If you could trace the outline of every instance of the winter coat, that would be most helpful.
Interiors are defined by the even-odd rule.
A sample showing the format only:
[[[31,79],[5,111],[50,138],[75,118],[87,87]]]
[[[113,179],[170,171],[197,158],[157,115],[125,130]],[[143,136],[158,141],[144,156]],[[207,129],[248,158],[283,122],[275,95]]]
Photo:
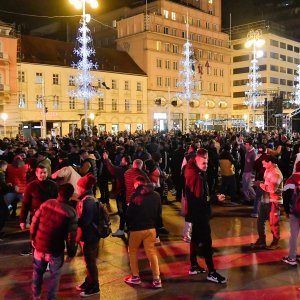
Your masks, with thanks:
[[[68,256],[70,257],[74,257],[76,253],[76,241],[77,219],[75,210],[66,202],[61,202],[55,199],[50,199],[43,203],[34,215],[30,229],[31,239],[33,241],[35,249],[40,252],[56,255],[63,254],[66,241]]]
[[[28,170],[28,166],[24,164],[25,163],[21,160],[14,160],[12,164],[8,164],[7,169],[7,174],[6,181],[7,183],[11,183],[14,187],[17,186],[19,187],[18,193],[24,193],[26,185],[26,175]]]
[[[159,223],[160,219],[161,209],[161,200],[159,194],[155,192],[152,184],[145,185],[141,185],[136,189],[132,195],[130,203],[127,209],[126,216],[126,221],[129,231],[136,231],[145,230],[149,229],[156,228]]]

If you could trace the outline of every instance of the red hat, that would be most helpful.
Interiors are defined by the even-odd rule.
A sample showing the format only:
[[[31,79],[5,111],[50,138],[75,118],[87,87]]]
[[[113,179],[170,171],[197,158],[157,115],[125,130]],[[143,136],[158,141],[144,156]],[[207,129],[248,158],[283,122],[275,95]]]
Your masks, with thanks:
[[[84,176],[78,180],[77,185],[87,190],[89,190],[93,188],[93,187],[96,183],[96,179],[94,175],[90,173],[88,173],[88,174]]]

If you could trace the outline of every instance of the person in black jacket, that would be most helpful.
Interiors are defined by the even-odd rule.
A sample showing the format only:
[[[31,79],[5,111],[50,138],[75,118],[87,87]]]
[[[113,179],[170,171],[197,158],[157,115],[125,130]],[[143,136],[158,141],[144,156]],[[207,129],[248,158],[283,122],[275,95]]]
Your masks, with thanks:
[[[157,222],[158,224],[161,210],[161,200],[159,194],[155,192],[152,184],[147,181],[143,176],[137,176],[134,181],[134,186],[135,190],[131,198],[131,200],[127,210],[127,224],[129,232],[129,258],[132,275],[127,276],[124,280],[127,284],[137,285],[141,283],[139,272],[137,253],[142,242],[148,259],[149,260],[153,276],[153,280],[152,284],[154,288],[162,288],[158,260],[155,248],[156,232]]]
[[[75,211],[68,202],[74,192],[74,188],[70,183],[59,186],[58,199],[50,199],[43,203],[34,215],[30,229],[32,244],[34,248],[32,286],[32,293],[33,299],[40,299],[42,289],[43,275],[45,273],[47,265],[49,264],[50,277],[48,285],[48,294],[47,299],[55,299],[58,288],[61,270],[64,262],[64,257],[65,241],[66,243],[67,253],[70,258],[75,256],[77,248],[76,240],[77,220],[76,212]]]
[[[98,275],[98,269],[96,263],[99,247],[99,241],[100,237],[98,231],[99,214],[97,210],[97,205],[96,200],[93,196],[93,188],[96,183],[96,178],[93,174],[89,173],[77,181],[77,190],[80,200],[77,205],[76,209],[78,217],[78,227],[76,240],[79,242],[83,250],[83,254],[85,261],[87,271],[87,275],[84,282],[80,285],[76,286],[77,291],[81,291],[80,295],[83,297],[91,296],[100,293]]]

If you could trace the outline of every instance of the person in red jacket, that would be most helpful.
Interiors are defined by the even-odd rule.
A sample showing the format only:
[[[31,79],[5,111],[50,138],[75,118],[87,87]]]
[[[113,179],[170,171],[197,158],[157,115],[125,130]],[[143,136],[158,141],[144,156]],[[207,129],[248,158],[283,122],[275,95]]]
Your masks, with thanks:
[[[50,277],[48,284],[48,294],[47,299],[56,299],[56,295],[58,288],[61,270],[64,262],[64,254],[65,244],[66,242],[67,253],[70,258],[75,256],[77,248],[76,240],[77,220],[76,212],[68,202],[74,192],[74,188],[70,183],[59,186],[58,199],[50,199],[43,203],[37,211],[35,212],[30,229],[32,244],[34,248],[33,263],[32,290],[32,299],[40,299],[42,289],[43,275],[45,273],[47,265],[49,264]]]

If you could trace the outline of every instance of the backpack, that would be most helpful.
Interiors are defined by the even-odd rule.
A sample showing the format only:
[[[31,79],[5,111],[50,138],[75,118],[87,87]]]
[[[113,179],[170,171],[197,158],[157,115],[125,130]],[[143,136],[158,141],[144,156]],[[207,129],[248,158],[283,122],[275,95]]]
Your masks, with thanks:
[[[98,216],[98,224],[93,223],[94,227],[97,229],[99,237],[104,239],[105,238],[106,238],[112,233],[111,226],[110,218],[108,213],[106,209],[103,204],[98,201],[96,201],[97,212]]]

